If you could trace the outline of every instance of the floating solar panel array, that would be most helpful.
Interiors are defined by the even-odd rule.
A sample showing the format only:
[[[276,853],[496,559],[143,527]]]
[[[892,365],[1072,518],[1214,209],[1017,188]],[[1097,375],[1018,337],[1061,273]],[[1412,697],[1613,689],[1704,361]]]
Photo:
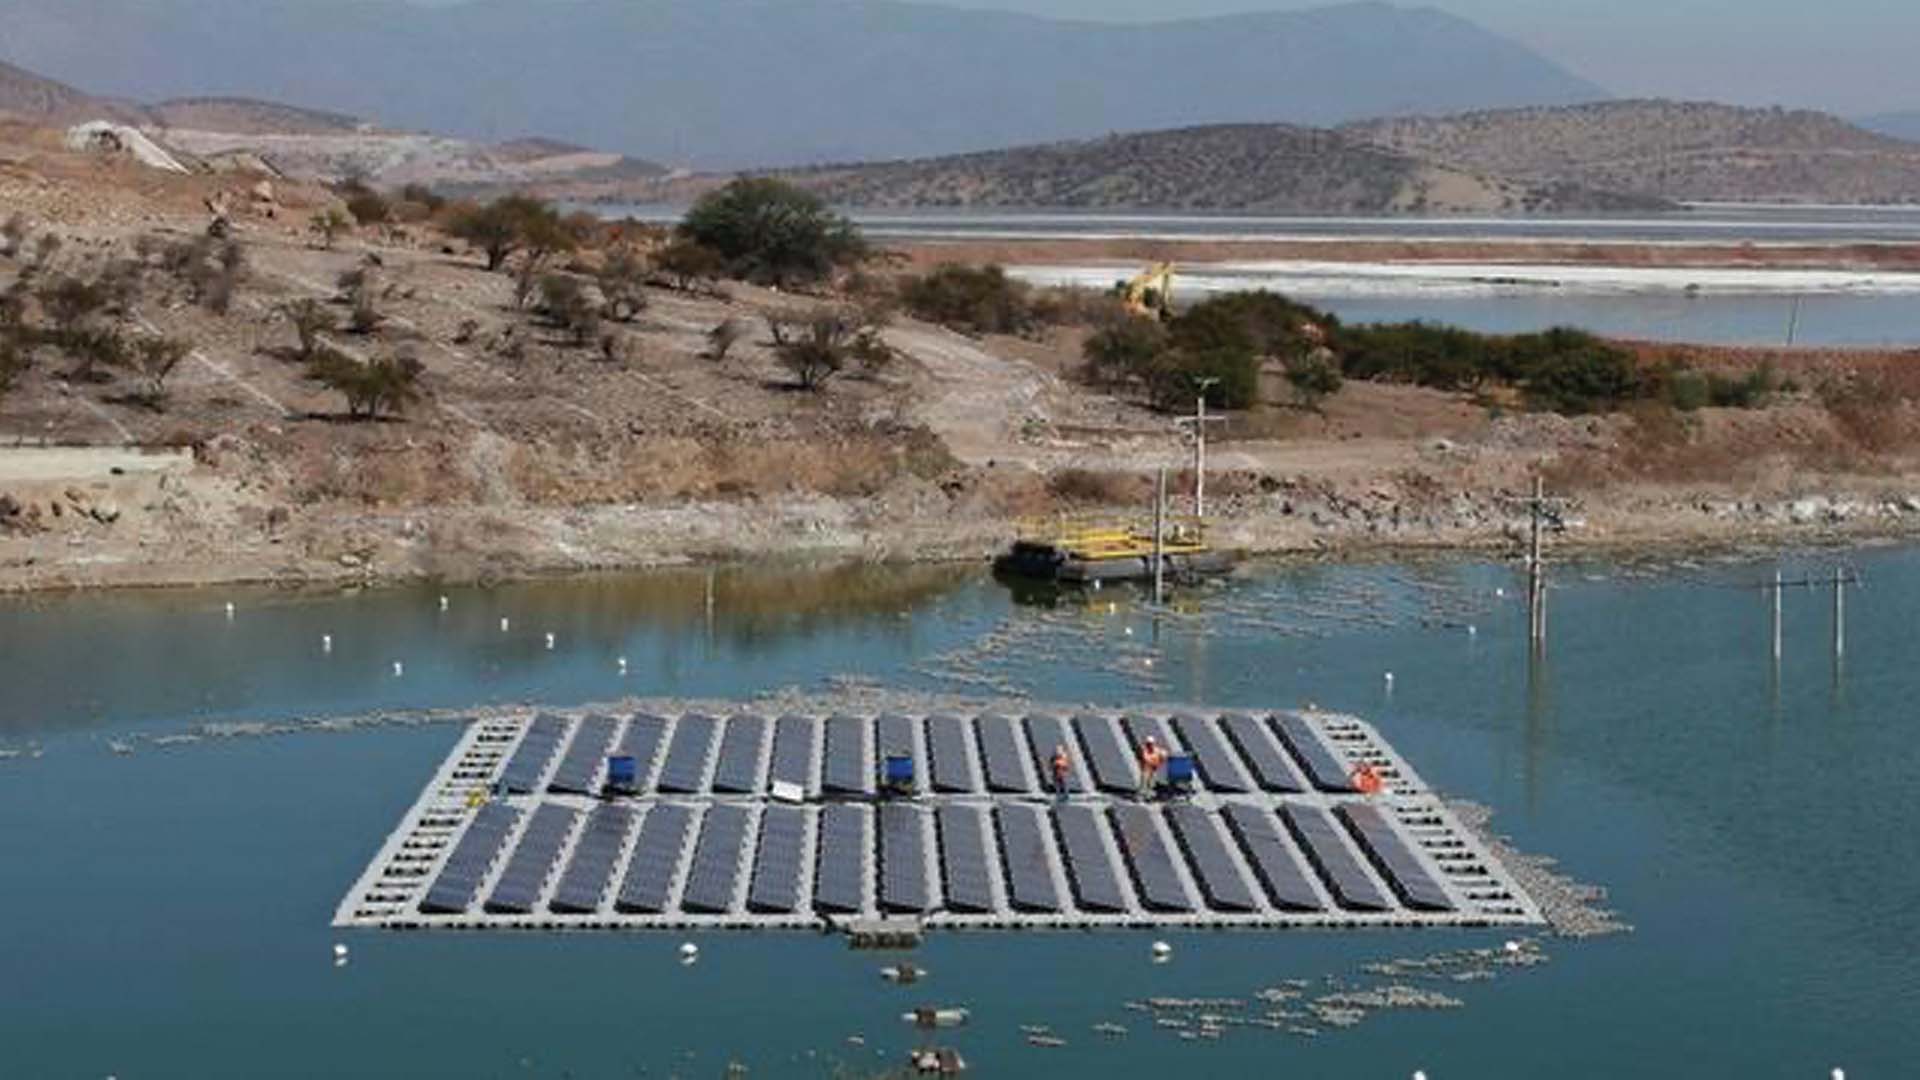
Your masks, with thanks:
[[[1078,925],[1484,924],[1537,922],[1539,910],[1373,731],[1356,721],[1295,714],[1038,714],[1026,717],[666,715],[542,715],[470,735],[342,908],[343,918],[381,925],[808,926],[822,919],[897,917],[955,926]],[[1134,798],[1136,748],[1149,736],[1196,759],[1199,781],[1191,795],[1147,803]],[[917,786],[910,795],[883,795],[873,781],[886,756],[912,755]],[[1382,765],[1393,786],[1372,798],[1348,791],[1351,764],[1362,759]],[[608,753],[635,757],[638,789],[617,794],[600,791]],[[1054,746],[1066,745],[1074,761],[1072,792],[1063,800],[1046,788]],[[476,810],[460,801],[458,781],[497,795]],[[800,802],[769,797],[776,782],[806,793]]]

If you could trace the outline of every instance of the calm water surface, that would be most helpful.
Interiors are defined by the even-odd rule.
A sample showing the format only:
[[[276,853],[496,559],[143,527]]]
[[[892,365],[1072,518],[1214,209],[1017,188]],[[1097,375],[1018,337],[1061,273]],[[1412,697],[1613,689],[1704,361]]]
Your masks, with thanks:
[[[1468,562],[1259,568],[1156,617],[1125,592],[1027,607],[972,570],[696,571],[455,591],[444,615],[429,589],[311,597],[220,591],[13,601],[0,607],[0,747],[23,752],[1,763],[0,1077],[719,1076],[732,1057],[764,1076],[872,1075],[911,1044],[897,1013],[918,1003],[968,1005],[975,1023],[952,1037],[982,1076],[1230,1075],[1501,1077],[1734,1076],[1910,1076],[1920,1053],[1920,809],[1913,612],[1920,611],[1920,551],[1849,554],[1867,584],[1850,596],[1846,665],[1831,662],[1827,600],[1807,591],[1787,596],[1786,661],[1772,669],[1759,582],[1774,563],[1563,567],[1555,593],[1550,658],[1530,667],[1512,567]],[[1381,1014],[1313,1040],[1236,1030],[1216,1044],[1179,1043],[1120,1005],[1144,995],[1246,996],[1285,977],[1356,976],[1361,962],[1499,942],[1495,932],[1181,934],[1172,964],[1150,965],[1145,933],[936,936],[917,957],[933,978],[904,993],[875,977],[878,958],[811,935],[711,934],[695,967],[674,963],[675,936],[337,933],[326,926],[334,905],[457,737],[451,726],[154,743],[203,723],[506,701],[578,703],[631,693],[740,696],[840,674],[911,689],[1024,691],[1048,700],[1292,705],[1308,699],[1370,717],[1437,787],[1494,806],[1497,827],[1581,879],[1606,885],[1636,933],[1590,942],[1549,942],[1550,965],[1455,988],[1464,1010]],[[1021,1043],[1021,1023],[1050,1023],[1071,1045],[1042,1051]],[[1134,1034],[1110,1041],[1088,1031],[1102,1019],[1128,1023]],[[1809,554],[1787,560],[1789,578],[1840,558]],[[335,969],[329,947],[350,942],[353,962]]]

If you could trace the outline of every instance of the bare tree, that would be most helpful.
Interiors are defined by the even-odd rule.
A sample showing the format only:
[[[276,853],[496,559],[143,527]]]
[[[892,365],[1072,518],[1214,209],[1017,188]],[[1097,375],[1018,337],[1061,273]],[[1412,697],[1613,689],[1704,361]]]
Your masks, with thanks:
[[[166,399],[166,381],[178,366],[193,351],[190,343],[180,339],[150,337],[140,339],[134,343],[128,354],[128,365],[145,383],[139,400],[150,407],[159,410],[164,408]]]
[[[297,358],[303,362],[311,361],[319,344],[321,336],[334,330],[338,324],[331,310],[319,300],[307,298],[287,304],[283,310],[297,337],[298,347]]]

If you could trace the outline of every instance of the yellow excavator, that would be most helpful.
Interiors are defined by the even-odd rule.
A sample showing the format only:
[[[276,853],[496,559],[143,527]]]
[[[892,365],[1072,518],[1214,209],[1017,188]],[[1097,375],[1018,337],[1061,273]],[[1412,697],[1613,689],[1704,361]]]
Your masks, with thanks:
[[[1159,262],[1149,267],[1125,283],[1122,290],[1123,302],[1129,311],[1137,316],[1165,319],[1172,314],[1172,297],[1175,266],[1170,262]]]

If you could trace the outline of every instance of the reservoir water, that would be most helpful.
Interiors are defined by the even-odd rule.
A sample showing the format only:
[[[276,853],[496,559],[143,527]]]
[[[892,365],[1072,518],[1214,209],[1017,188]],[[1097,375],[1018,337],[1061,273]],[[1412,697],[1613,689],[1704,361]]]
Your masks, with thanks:
[[[1529,663],[1516,569],[1495,563],[1263,564],[1155,614],[1130,593],[1016,599],[973,568],[718,569],[453,590],[409,589],[319,596],[230,590],[54,597],[0,603],[0,842],[7,886],[0,894],[0,1075],[25,1077],[718,1076],[736,1059],[758,1076],[878,1075],[913,1042],[897,1014],[920,1003],[969,1006],[974,1023],[950,1034],[980,1076],[1257,1075],[1601,1078],[1624,1075],[1905,1076],[1920,1057],[1920,843],[1913,613],[1920,608],[1920,550],[1789,556],[1788,579],[1854,565],[1845,664],[1832,661],[1827,595],[1799,589],[1785,597],[1784,662],[1768,659],[1767,562],[1597,563],[1559,567],[1547,658]],[[1383,1013],[1313,1038],[1234,1028],[1219,1042],[1183,1043],[1122,1004],[1146,996],[1245,997],[1287,978],[1364,980],[1361,963],[1500,943],[1490,932],[937,935],[914,958],[932,977],[907,991],[876,978],[882,959],[815,935],[707,934],[695,966],[675,962],[679,936],[343,933],[327,927],[333,906],[457,736],[451,724],[222,735],[220,724],[504,702],[580,703],[634,694],[742,697],[786,685],[825,690],[833,679],[905,689],[1112,703],[1175,701],[1249,707],[1316,703],[1369,717],[1437,788],[1493,807],[1495,829],[1610,892],[1633,934],[1547,944],[1548,965],[1441,989],[1465,1001],[1459,1010]],[[1048,1023],[1069,1045],[1027,1047],[1019,1025]],[[1171,963],[1148,961],[1153,936],[1174,944]],[[1103,1020],[1131,1027],[1121,1039],[1092,1033]],[[351,963],[333,966],[332,942],[351,945]]]

